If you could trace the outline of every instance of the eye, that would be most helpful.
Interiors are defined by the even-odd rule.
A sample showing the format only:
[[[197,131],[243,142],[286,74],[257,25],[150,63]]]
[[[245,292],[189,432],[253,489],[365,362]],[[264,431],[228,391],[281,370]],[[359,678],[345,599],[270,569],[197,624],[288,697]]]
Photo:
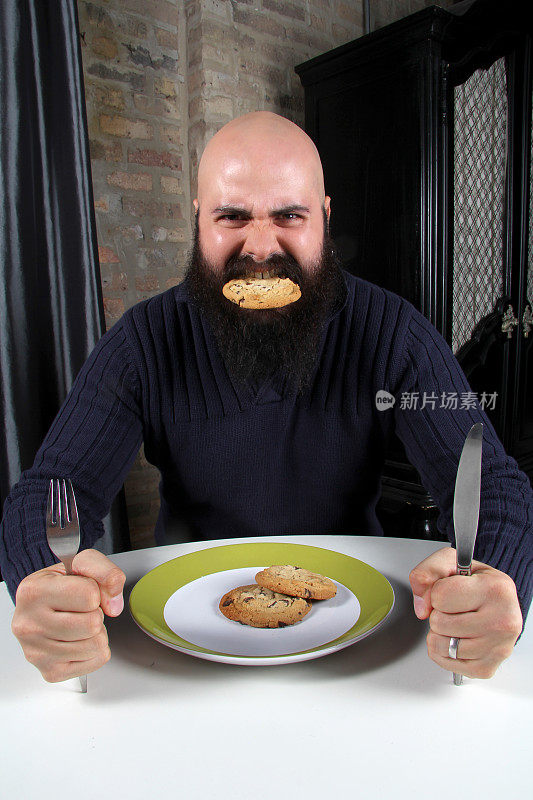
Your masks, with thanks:
[[[217,222],[221,223],[224,225],[232,227],[237,227],[243,225],[248,221],[248,217],[246,215],[236,212],[234,213],[230,213],[222,214],[216,218]]]
[[[292,225],[297,224],[304,220],[304,217],[300,214],[296,212],[284,212],[277,217],[278,223],[284,224],[288,224]]]

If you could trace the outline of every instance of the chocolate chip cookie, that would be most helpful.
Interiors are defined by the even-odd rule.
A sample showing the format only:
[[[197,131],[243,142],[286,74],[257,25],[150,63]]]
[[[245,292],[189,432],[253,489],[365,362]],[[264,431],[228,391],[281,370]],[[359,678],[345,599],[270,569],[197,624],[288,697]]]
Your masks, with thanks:
[[[300,597],[291,597],[254,584],[235,588],[225,594],[220,601],[219,609],[228,619],[255,627],[266,628],[279,628],[292,625],[302,620],[312,607],[311,603]]]
[[[281,307],[296,301],[301,297],[300,287],[288,278],[273,277],[257,278],[251,278],[234,279],[227,282],[222,289],[224,296],[229,300],[243,308],[254,309],[264,309]]]
[[[281,592],[287,595],[303,598],[317,600],[328,599],[336,595],[336,587],[333,581],[326,577],[292,565],[273,565],[258,573],[255,578],[258,585],[276,592]]]

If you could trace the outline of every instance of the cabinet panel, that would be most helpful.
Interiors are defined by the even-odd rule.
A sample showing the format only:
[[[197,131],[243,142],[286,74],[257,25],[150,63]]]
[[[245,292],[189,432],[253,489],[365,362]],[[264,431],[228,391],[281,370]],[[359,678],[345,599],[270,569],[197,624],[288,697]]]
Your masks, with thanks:
[[[524,90],[526,110],[525,118],[527,122],[523,130],[525,155],[523,173],[527,176],[523,193],[524,217],[527,221],[523,246],[525,266],[520,284],[522,291],[522,303],[517,333],[520,356],[517,391],[518,411],[516,418],[516,437],[515,454],[529,475],[533,478],[533,103],[532,86],[533,52],[530,44],[525,53],[524,73],[525,71]]]
[[[316,119],[319,132],[328,130],[329,135],[320,136],[318,143],[326,177],[326,191],[332,198],[331,232],[339,248],[345,268],[361,277],[401,294],[418,307],[420,300],[420,172],[421,156],[419,99],[421,85],[419,65],[409,64],[396,71],[392,81],[390,72],[369,78],[363,82],[318,96],[316,102]],[[331,120],[335,121],[331,131]]]

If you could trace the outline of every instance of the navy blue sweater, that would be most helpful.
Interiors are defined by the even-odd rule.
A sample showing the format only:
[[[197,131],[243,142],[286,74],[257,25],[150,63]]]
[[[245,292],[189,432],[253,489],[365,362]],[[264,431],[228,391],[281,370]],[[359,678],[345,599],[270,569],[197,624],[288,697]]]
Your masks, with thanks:
[[[317,366],[311,388],[299,398],[279,373],[259,386],[238,386],[229,377],[207,322],[188,296],[187,282],[133,307],[102,338],[77,377],[30,470],[24,473],[6,501],[0,543],[0,566],[12,598],[22,577],[55,561],[45,541],[44,518],[49,477],[70,476],[75,487],[82,524],[83,547],[90,548],[102,534],[102,522],[144,440],[146,458],[161,471],[161,508],[155,538],[160,544],[180,519],[185,521],[193,540],[270,535],[344,533],[384,535],[374,510],[380,495],[380,477],[388,441],[394,430],[440,510],[438,526],[453,544],[453,493],[459,457],[467,432],[475,421],[484,422],[483,467],[479,528],[475,557],[509,574],[516,582],[524,617],[531,599],[533,580],[533,497],[528,478],[505,452],[479,402],[465,402],[471,389],[443,337],[407,300],[346,272],[346,300],[333,311],[322,330]],[[375,395],[383,389],[397,400],[380,411]],[[403,407],[402,399],[419,393],[416,409]],[[455,411],[442,407],[453,392],[459,400]]]

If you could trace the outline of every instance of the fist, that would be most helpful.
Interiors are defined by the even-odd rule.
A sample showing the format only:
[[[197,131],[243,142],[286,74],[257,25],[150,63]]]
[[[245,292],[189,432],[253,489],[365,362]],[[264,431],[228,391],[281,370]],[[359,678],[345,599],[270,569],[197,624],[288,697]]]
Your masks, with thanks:
[[[46,682],[58,682],[95,671],[110,659],[111,655],[103,615],[117,617],[123,609],[122,591],[125,581],[125,573],[102,553],[89,549],[80,552],[74,558],[72,568],[74,574],[66,576],[63,564],[57,564],[32,573],[20,582],[16,595],[16,605],[11,628],[22,647],[26,659],[38,668]]]
[[[413,591],[415,612],[419,619],[429,619],[430,629],[427,638],[428,654],[433,661],[445,669],[473,678],[489,678],[493,676],[501,662],[511,655],[515,643],[522,630],[523,621],[514,582],[508,575],[478,561],[472,561],[472,576],[456,575],[456,551],[452,548],[444,548],[422,561],[410,574],[409,579]],[[460,638],[456,659],[449,658],[448,650],[451,636]]]

